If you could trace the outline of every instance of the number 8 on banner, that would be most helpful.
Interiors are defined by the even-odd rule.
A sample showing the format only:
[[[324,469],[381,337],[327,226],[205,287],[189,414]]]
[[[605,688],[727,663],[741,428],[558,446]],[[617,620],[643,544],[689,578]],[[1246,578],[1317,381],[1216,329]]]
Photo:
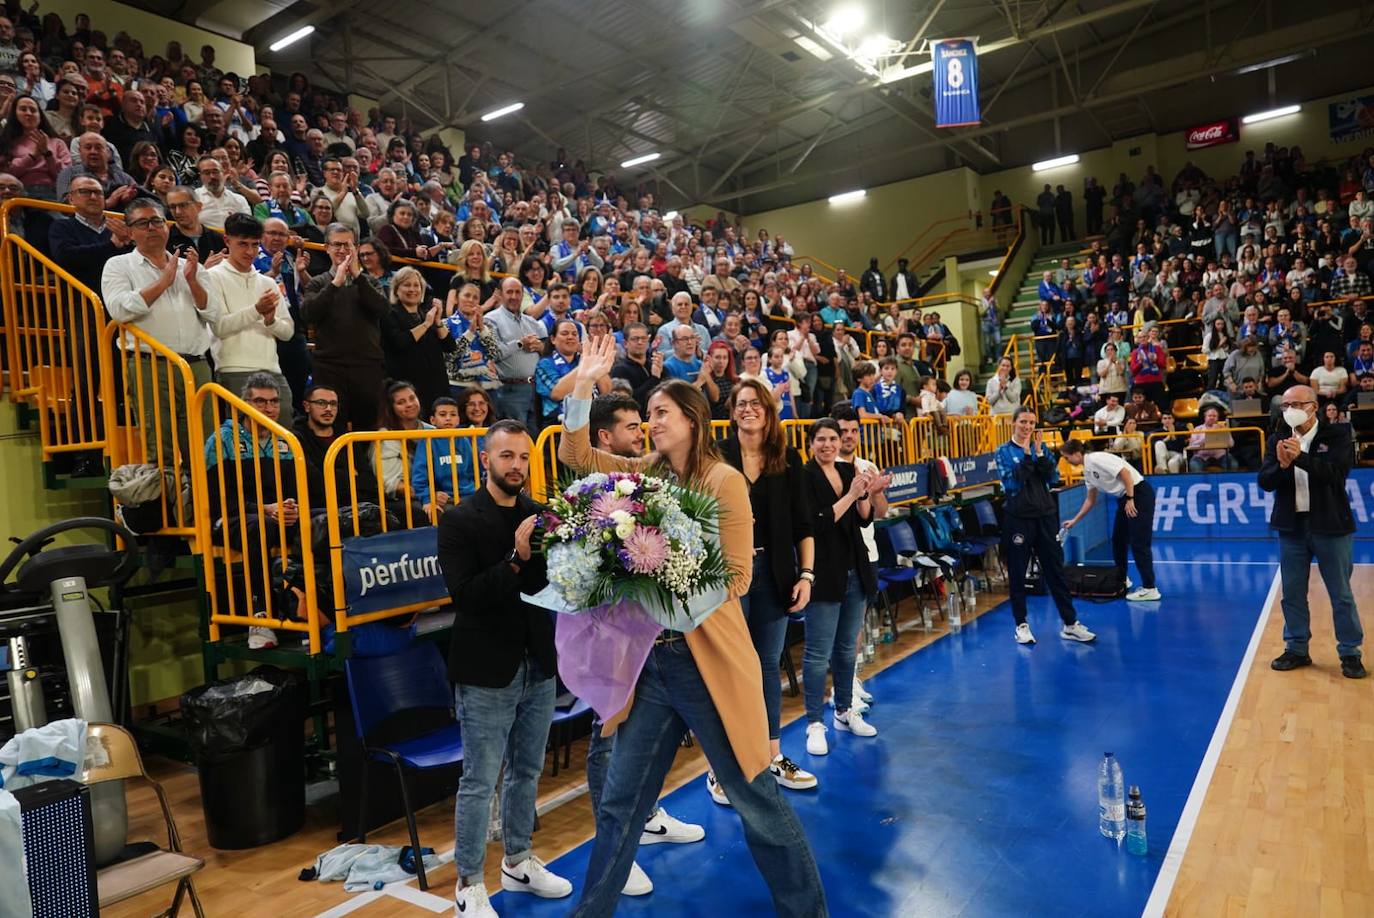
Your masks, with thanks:
[[[947,85],[951,88],[957,89],[962,87],[964,82],[964,76],[962,62],[960,58],[950,58],[947,63],[947,70],[946,77]]]

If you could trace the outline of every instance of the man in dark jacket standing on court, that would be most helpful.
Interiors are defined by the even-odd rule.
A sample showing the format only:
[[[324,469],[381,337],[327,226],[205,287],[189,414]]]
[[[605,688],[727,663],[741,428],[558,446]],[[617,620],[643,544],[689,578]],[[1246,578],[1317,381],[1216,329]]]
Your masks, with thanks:
[[[1292,386],[1282,393],[1283,420],[1277,423],[1258,476],[1260,487],[1275,494],[1270,524],[1279,534],[1285,650],[1270,666],[1283,672],[1312,664],[1307,648],[1311,636],[1308,597],[1310,563],[1315,559],[1332,606],[1334,627],[1342,674],[1348,678],[1365,678],[1361,649],[1363,634],[1351,586],[1354,519],[1345,484],[1353,459],[1349,427],[1331,424],[1320,417],[1316,392],[1308,386]]]
[[[455,708],[463,730],[464,764],[457,795],[455,862],[459,879],[456,891],[457,910],[467,916],[494,916],[483,879],[490,806],[506,758],[503,830],[505,857],[501,865],[502,888],[508,892],[529,892],[546,899],[569,896],[572,883],[550,872],[532,852],[537,789],[555,705],[557,672],[552,613],[523,601],[520,594],[535,594],[547,585],[545,557],[535,551],[537,514],[543,509],[525,493],[533,444],[523,423],[503,419],[489,426],[481,456],[485,486],[444,514],[438,525],[438,559],[456,612],[449,658],[449,675],[455,684]]]

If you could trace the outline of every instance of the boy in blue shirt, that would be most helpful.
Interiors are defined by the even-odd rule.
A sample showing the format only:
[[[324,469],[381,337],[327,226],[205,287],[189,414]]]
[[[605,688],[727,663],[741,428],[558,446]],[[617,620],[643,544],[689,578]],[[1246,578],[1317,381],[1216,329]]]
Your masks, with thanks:
[[[896,357],[887,356],[879,361],[880,378],[875,388],[875,399],[878,412],[900,423],[906,423],[901,409],[905,402],[905,392],[897,380],[898,364]]]
[[[453,495],[463,498],[471,496],[479,487],[479,479],[474,471],[477,467],[477,455],[481,448],[480,438],[460,437],[451,441],[447,439],[434,439],[417,443],[411,465],[411,483],[414,497],[423,507],[428,516],[432,509],[441,513],[453,500]],[[459,428],[460,414],[457,402],[448,396],[435,399],[430,421],[434,428],[449,430]],[[431,498],[430,485],[431,470],[433,476],[434,492]]]
[[[853,373],[857,387],[850,397],[850,403],[861,419],[876,419],[884,416],[878,405],[874,391],[878,377],[878,371],[873,363],[864,361],[854,365]]]

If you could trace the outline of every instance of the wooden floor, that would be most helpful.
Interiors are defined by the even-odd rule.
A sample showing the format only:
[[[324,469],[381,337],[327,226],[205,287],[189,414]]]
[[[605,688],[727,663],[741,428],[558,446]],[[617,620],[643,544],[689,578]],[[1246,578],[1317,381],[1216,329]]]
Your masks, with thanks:
[[[1310,598],[1314,638],[1311,648],[1315,666],[1286,673],[1272,671],[1268,663],[1283,651],[1281,611],[1276,598],[1165,914],[1184,916],[1374,916],[1374,679],[1355,681],[1341,677],[1332,637],[1330,605],[1314,568]],[[1374,565],[1356,566],[1353,587],[1367,629],[1373,628]]]
[[[249,851],[218,851],[208,846],[195,771],[180,763],[154,758],[147,765],[168,792],[186,852],[205,858],[206,866],[196,877],[196,886],[208,916],[271,916],[275,918],[310,918],[351,898],[338,883],[301,882],[296,878],[301,869],[311,866],[317,855],[335,846],[338,821],[334,804],[308,809],[306,827],[285,841]],[[594,833],[588,796],[584,793],[544,814],[534,840],[535,853],[547,862],[591,838]],[[878,644],[877,659],[863,668],[865,673],[877,672],[944,635],[943,618],[937,621],[933,633],[908,628],[916,614],[904,603],[901,618],[903,631],[893,644]],[[129,792],[130,840],[166,838],[152,792],[132,786]],[[418,820],[421,843],[443,852],[453,847],[454,817],[452,800],[421,810]],[[585,738],[573,744],[572,767],[551,779],[548,769],[540,783],[540,803],[585,785]],[[682,749],[664,787],[665,794],[705,774],[706,762],[698,747]],[[153,892],[101,911],[106,918],[141,918],[165,908],[172,889],[165,895]],[[387,896],[349,913],[360,918],[388,915],[425,915],[433,912]],[[400,845],[409,843],[403,819],[369,834],[370,843]],[[451,900],[456,871],[450,863],[430,875],[430,892]],[[488,889],[499,889],[500,844],[489,844],[486,866]],[[783,724],[803,715],[802,699],[783,694]],[[979,595],[978,615],[1005,600],[1005,593],[992,592]],[[801,647],[792,649],[799,668]]]

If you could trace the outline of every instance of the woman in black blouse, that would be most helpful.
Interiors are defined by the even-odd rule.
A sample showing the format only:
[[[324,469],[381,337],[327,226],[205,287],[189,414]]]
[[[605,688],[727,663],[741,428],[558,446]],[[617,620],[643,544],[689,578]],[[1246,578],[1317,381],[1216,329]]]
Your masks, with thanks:
[[[806,639],[803,660],[804,695],[807,720],[807,751],[815,756],[828,753],[823,714],[827,665],[831,671],[834,685],[834,726],[838,731],[873,737],[878,732],[856,711],[851,709],[858,635],[869,597],[876,592],[876,582],[860,528],[873,517],[869,493],[880,485],[870,471],[858,471],[853,463],[838,462],[841,434],[837,421],[824,417],[813,423],[809,431],[811,460],[806,467],[815,538],[816,569],[811,601],[806,608]]]
[[[751,587],[741,604],[762,669],[763,689],[773,761],[769,769],[779,784],[792,789],[815,788],[816,777],[800,768],[780,751],[781,678],[779,664],[788,626],[788,615],[806,607],[811,597],[814,544],[803,462],[795,449],[786,445],[777,404],[767,386],[756,379],[742,378],[735,384],[726,405],[731,423],[730,437],[721,444],[723,458],[742,473],[749,484],[754,523],[754,560]],[[707,785],[717,802],[728,802],[710,774]]]
[[[443,305],[436,299],[425,309],[423,304],[426,288],[425,280],[417,269],[407,266],[396,272],[392,279],[390,294],[392,308],[382,317],[381,330],[386,372],[392,379],[408,379],[413,383],[421,403],[423,416],[427,416],[436,398],[449,395],[449,381],[444,355],[455,350],[456,345],[444,320]]]

